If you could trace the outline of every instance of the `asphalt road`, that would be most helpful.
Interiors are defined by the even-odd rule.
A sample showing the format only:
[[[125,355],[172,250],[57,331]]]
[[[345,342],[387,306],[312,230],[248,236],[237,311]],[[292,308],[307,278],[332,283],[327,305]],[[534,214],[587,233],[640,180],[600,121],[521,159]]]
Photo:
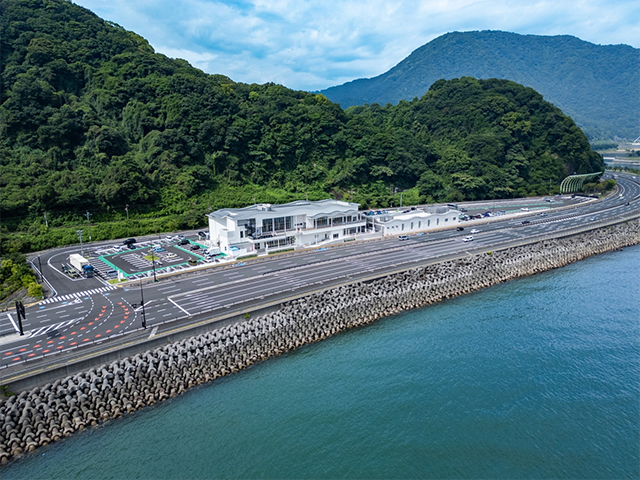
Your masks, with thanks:
[[[232,266],[227,265],[165,279],[157,283],[130,284],[124,288],[104,285],[98,278],[72,280],[60,271],[59,266],[69,254],[79,251],[77,246],[41,254],[34,262],[35,267],[42,265],[43,273],[58,295],[27,308],[27,318],[23,325],[26,335],[10,334],[16,321],[14,312],[0,314],[0,357],[0,379],[13,374],[33,363],[78,352],[81,347],[106,347],[124,338],[156,335],[176,326],[294,296],[321,288],[440,260],[481,249],[494,248],[520,243],[529,239],[583,226],[595,226],[614,217],[629,215],[640,210],[640,180],[630,175],[617,174],[619,192],[606,200],[594,202],[577,199],[575,206],[562,210],[547,210],[544,217],[535,212],[525,218],[531,223],[523,225],[524,218],[506,218],[486,223],[470,222],[463,231],[452,229],[409,236],[409,240],[401,241],[394,237],[364,242],[354,242],[335,248],[318,248],[298,254],[271,257],[261,261],[252,261]],[[472,229],[477,229],[472,242],[462,241]],[[465,207],[486,208],[482,203]],[[499,202],[490,202],[498,208],[504,209]],[[147,328],[142,330],[143,318]],[[144,296],[144,314],[141,305]],[[518,205],[526,203],[520,198]]]

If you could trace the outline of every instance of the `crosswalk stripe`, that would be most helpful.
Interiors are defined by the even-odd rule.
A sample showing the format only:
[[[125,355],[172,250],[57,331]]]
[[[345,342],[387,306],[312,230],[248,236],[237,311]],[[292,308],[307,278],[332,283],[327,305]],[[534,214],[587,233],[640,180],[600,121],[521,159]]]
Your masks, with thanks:
[[[73,293],[74,294],[67,294],[62,296],[58,296],[47,299],[40,302],[40,305],[44,305],[56,302],[79,298],[84,296],[107,292],[108,291],[112,291],[118,288],[114,286],[105,286],[105,287]]]
[[[31,331],[30,337],[38,336],[49,332],[50,331],[65,327],[73,323],[78,319],[73,319],[66,321],[40,328],[36,330]]]

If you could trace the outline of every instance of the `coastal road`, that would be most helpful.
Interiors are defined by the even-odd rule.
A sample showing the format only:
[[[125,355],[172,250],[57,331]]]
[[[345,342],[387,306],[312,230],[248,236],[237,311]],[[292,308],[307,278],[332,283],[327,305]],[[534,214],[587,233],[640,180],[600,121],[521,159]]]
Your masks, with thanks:
[[[366,242],[356,242],[336,248],[321,248],[290,256],[280,256],[233,266],[219,267],[169,278],[157,283],[128,284],[124,289],[105,285],[96,280],[77,282],[84,289],[59,295],[28,308],[24,329],[29,334],[5,336],[0,348],[0,379],[17,372],[31,364],[74,353],[83,347],[107,346],[130,335],[134,338],[157,335],[176,326],[246,309],[338,284],[461,255],[470,254],[479,249],[498,248],[523,242],[533,238],[551,235],[570,229],[597,225],[612,218],[629,215],[640,210],[640,186],[632,176],[618,175],[619,192],[604,201],[581,203],[570,209],[546,212],[546,217],[538,214],[466,226],[462,233],[453,229],[410,236],[408,241],[400,241],[395,237]],[[0,319],[0,335],[14,328],[15,315],[4,313]],[[479,230],[471,243],[462,241],[472,228]],[[55,263],[55,253],[49,257]],[[141,305],[144,295],[144,315]],[[142,330],[143,318],[147,328]]]

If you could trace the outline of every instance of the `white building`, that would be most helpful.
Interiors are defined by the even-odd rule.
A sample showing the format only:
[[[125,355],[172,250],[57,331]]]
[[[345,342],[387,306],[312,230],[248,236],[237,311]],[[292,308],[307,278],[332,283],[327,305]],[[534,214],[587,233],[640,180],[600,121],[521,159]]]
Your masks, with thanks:
[[[298,246],[305,246],[351,238],[358,234],[366,233],[366,221],[364,215],[358,212],[359,204],[327,199],[319,201],[296,201],[283,205],[260,204],[242,208],[218,210],[207,215],[209,219],[210,245],[219,247],[221,252],[235,256],[251,253],[265,253],[269,251],[281,250]]]
[[[376,230],[381,230],[382,236],[405,234],[416,232],[438,229],[454,226],[459,224],[460,211],[444,206],[436,206],[422,209],[411,210],[400,213],[395,213],[391,212],[373,217],[376,226]]]

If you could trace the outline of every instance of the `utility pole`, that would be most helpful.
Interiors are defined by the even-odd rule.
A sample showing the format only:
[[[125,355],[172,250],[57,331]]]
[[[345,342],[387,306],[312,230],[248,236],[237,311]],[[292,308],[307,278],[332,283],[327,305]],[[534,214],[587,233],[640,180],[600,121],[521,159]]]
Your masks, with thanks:
[[[126,203],[125,209],[126,213],[127,221],[129,220],[129,214],[128,209],[129,205],[127,204]]]
[[[400,207],[401,209],[403,205],[402,204],[402,197],[403,193],[401,191],[400,194],[401,192],[400,197]]]
[[[142,279],[140,279],[141,300],[142,314],[142,325],[145,330],[146,328],[146,319],[144,303],[143,291],[142,284]]]
[[[45,224],[47,228],[49,227],[48,223],[47,214],[45,211],[44,214]]]
[[[90,226],[90,222],[89,218],[91,214],[90,213],[88,210],[86,213],[87,221],[89,232],[89,241],[93,240],[92,239]]]
[[[42,268],[40,256],[38,256],[39,269],[40,271],[41,283],[43,286],[43,299],[47,298],[46,297],[44,287],[44,283],[45,279]]]
[[[152,259],[152,265],[153,271],[154,283],[157,282],[155,266],[155,256],[152,248],[150,251]]]
[[[21,301],[15,301],[16,312],[18,320],[19,326],[19,332],[22,337],[24,334],[22,320],[23,318],[26,319],[25,309],[24,306]]]
[[[81,251],[82,256],[84,257],[83,244],[82,240],[82,236],[83,230],[77,230],[76,232],[78,237],[80,241]]]

